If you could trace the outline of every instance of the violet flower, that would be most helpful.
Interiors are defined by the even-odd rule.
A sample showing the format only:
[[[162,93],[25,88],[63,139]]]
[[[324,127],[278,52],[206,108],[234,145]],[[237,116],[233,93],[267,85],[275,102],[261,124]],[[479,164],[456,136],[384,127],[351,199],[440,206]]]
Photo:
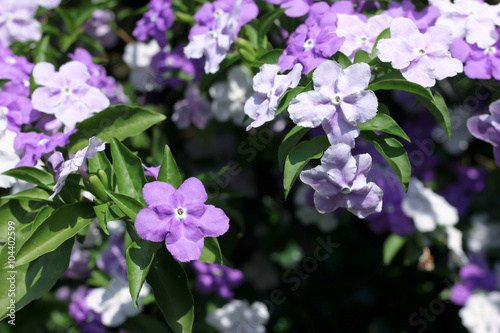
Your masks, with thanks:
[[[377,46],[378,51],[377,55],[382,62],[390,62],[393,68],[400,69],[402,74],[408,81],[412,81],[425,87],[431,87],[435,85],[435,80],[441,80],[447,77],[451,77],[463,71],[462,63],[458,59],[452,58],[449,49],[453,40],[449,28],[442,26],[438,26],[430,27],[423,35],[409,18],[397,18],[392,21],[390,29],[391,33],[391,39],[381,39]]]
[[[89,333],[106,333],[107,331],[106,327],[101,323],[101,316],[95,312],[90,309],[87,305],[85,299],[90,291],[85,285],[81,285],[72,293],[71,297],[71,301],[69,305],[69,314],[77,323],[82,332]]]
[[[174,14],[171,5],[171,0],[151,0],[149,4],[149,9],[138,22],[132,34],[138,40],[143,42],[147,40],[151,37],[157,40],[158,44],[162,47],[167,46],[166,31],[172,26],[174,19]]]
[[[383,192],[375,183],[371,182],[367,183],[367,175],[371,167],[372,160],[370,154],[363,154],[353,157],[351,154],[351,147],[345,144],[339,143],[328,148],[321,159],[321,165],[309,170],[302,171],[300,175],[301,181],[309,185],[316,191],[314,195],[314,203],[317,210],[321,213],[326,213],[331,212],[340,207],[345,208],[359,218],[364,218],[370,214],[380,212],[382,208],[382,198]]]
[[[360,132],[358,124],[363,123],[375,117],[377,110],[378,102],[374,92],[366,89],[370,80],[370,66],[365,63],[358,63],[343,69],[337,62],[329,60],[322,63],[313,74],[314,91],[302,92],[294,99],[290,103],[288,111],[293,122],[300,126],[311,128],[322,126],[326,133],[331,144],[344,143],[352,147],[354,146],[354,141]]]
[[[302,64],[295,64],[292,70],[287,75],[279,75],[280,66],[275,64],[265,64],[260,67],[260,72],[255,75],[253,79],[253,90],[256,92],[246,102],[244,106],[244,111],[248,116],[254,120],[247,128],[247,130],[258,127],[271,120],[274,119],[274,115],[278,107],[281,96],[290,88],[295,88],[300,81],[302,68]]]
[[[433,6],[427,6],[421,12],[416,11],[415,5],[409,0],[404,0],[400,2],[390,2],[387,10],[384,11],[380,14],[392,16],[393,18],[404,17],[411,19],[415,24],[419,30],[423,33],[430,27],[434,25],[437,19],[440,15],[439,7]]]
[[[472,135],[477,138],[484,141],[488,142],[493,145],[493,151],[494,157],[496,164],[500,166],[500,130],[499,126],[500,118],[500,100],[498,100],[489,105],[489,111],[492,115],[484,115],[474,116],[470,118],[467,122],[467,126]]]
[[[485,48],[481,48],[476,45],[471,45],[462,39],[457,37],[453,42],[450,49],[452,56],[465,63],[464,68],[464,74],[471,79],[488,79],[495,78],[496,80],[500,80],[500,41],[498,41],[494,44]]]
[[[74,129],[77,123],[86,119],[95,113],[103,110],[110,105],[109,101],[105,95],[98,89],[89,85],[88,82],[90,75],[85,64],[77,61],[72,61],[61,66],[59,72],[56,72],[54,66],[48,62],[43,62],[36,64],[33,70],[33,77],[36,84],[43,85],[33,91],[32,98],[33,107],[38,110],[45,113],[52,114],[66,126],[66,131]]]
[[[186,90],[184,99],[179,101],[174,104],[174,112],[171,119],[176,124],[179,129],[188,129],[192,122],[198,129],[204,129],[207,125],[212,116],[211,107],[210,103],[206,98],[201,95],[198,85],[194,83],[190,83]]]
[[[20,160],[14,148],[14,141],[17,133],[11,131],[7,129],[7,120],[6,116],[0,113],[0,160],[2,161],[0,164],[0,174],[15,167]],[[16,179],[12,177],[8,176],[0,175],[0,188],[7,188],[11,186],[16,183]]]
[[[455,304],[463,306],[475,290],[479,289],[487,291],[492,291],[496,289],[497,279],[494,272],[490,271],[484,259],[482,262],[476,263],[471,263],[461,267],[459,274],[461,281],[455,284],[451,289],[450,300]]]
[[[173,256],[175,260],[185,262],[196,260],[200,257],[204,246],[204,237],[217,237],[225,233],[229,227],[229,219],[222,210],[211,205],[204,204],[208,197],[203,184],[197,178],[189,178],[177,189],[167,183],[156,181],[146,184],[143,189],[144,199],[148,206],[140,210],[135,219],[135,225],[137,232],[141,238],[155,242],[164,241],[168,250]]]
[[[178,46],[170,51],[161,51],[154,56],[151,61],[151,67],[156,74],[156,80],[157,82],[172,88],[177,89],[181,88],[186,80],[193,79],[198,80],[195,62],[201,60],[193,59],[188,59],[184,53],[184,46]],[[183,75],[183,78],[179,78],[179,75]]]
[[[66,133],[57,133],[51,136],[49,136],[43,133],[31,132],[20,132],[16,137],[14,143],[16,150],[24,153],[22,158],[17,165],[18,167],[23,166],[29,166],[34,167],[37,163],[37,162],[43,155],[52,153],[58,147],[65,147],[69,142],[69,136],[75,132],[73,131]]]
[[[198,291],[204,294],[217,293],[223,298],[229,299],[234,297],[234,293],[231,289],[240,286],[243,282],[244,275],[240,270],[231,268],[221,265],[205,263],[198,261],[193,261],[192,266],[197,275],[196,286]]]
[[[293,17],[299,17],[308,14],[310,8],[314,1],[315,0],[266,0],[266,2],[277,5],[280,5],[281,8],[286,8],[285,12],[284,12],[286,16]]]
[[[86,33],[92,37],[106,48],[110,48],[117,44],[118,38],[116,34],[111,25],[115,20],[115,15],[113,11],[109,10],[99,9],[95,9],[88,21],[82,26]]]
[[[14,1],[2,1],[2,6],[0,6],[0,44],[6,47],[10,46],[13,42],[18,42],[37,41],[41,39],[42,34],[40,22],[35,19],[34,16],[38,7],[36,3],[34,4],[18,3]]]
[[[22,125],[29,124],[35,121],[40,117],[40,113],[35,110],[33,110],[30,99],[23,96],[16,95],[2,91],[0,94],[0,112],[6,115],[8,122],[7,129],[18,133],[21,129]]]

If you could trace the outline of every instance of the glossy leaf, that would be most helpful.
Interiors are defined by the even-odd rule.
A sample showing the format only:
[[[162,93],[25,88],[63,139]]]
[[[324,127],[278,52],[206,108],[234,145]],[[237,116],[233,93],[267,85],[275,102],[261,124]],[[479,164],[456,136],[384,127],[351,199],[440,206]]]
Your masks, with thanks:
[[[105,191],[109,196],[122,211],[130,218],[134,221],[137,214],[141,209],[145,207],[144,204],[129,196],[109,191]]]
[[[353,63],[358,63],[362,62],[369,63],[371,60],[370,56],[366,51],[362,50],[358,50],[355,54]]]
[[[257,27],[259,43],[261,43],[262,45],[262,41],[265,40],[265,37],[271,28],[275,21],[281,17],[286,9],[279,8],[272,11],[268,12],[258,19],[258,23]]]
[[[382,113],[377,113],[376,117],[364,123],[359,125],[361,131],[379,131],[394,135],[402,138],[410,142],[411,142],[409,138],[400,126],[395,122],[393,118],[386,114]]]
[[[298,95],[303,92],[307,92],[308,91],[313,90],[313,83],[311,80],[305,87],[299,86],[287,91],[281,98],[280,101],[279,105],[275,113],[275,117],[276,116],[288,110],[288,107],[291,101]]]
[[[11,199],[26,200],[35,201],[46,202],[50,202],[53,200],[49,199],[50,195],[46,190],[39,188],[30,188],[8,196],[2,197],[5,199]]]
[[[396,234],[391,234],[385,241],[383,247],[383,261],[384,265],[389,265],[396,255],[399,252],[406,241],[406,238],[398,235]]]
[[[213,263],[223,265],[223,257],[217,238],[211,237],[206,237],[204,240],[204,246],[202,254],[198,260],[207,263]]]
[[[182,184],[182,180],[181,175],[178,168],[175,160],[168,145],[166,145],[164,151],[164,155],[158,175],[157,181],[161,181],[166,182],[177,188]]]
[[[109,235],[109,230],[107,226],[108,219],[107,221],[109,207],[107,203],[99,205],[93,207],[99,224],[106,235]]]
[[[279,147],[278,152],[278,162],[280,171],[283,171],[284,166],[286,158],[290,152],[300,140],[310,129],[301,127],[297,125],[297,126],[293,127],[290,131],[285,137]]]
[[[11,176],[12,177],[26,181],[39,186],[45,189],[52,191],[54,186],[54,180],[53,175],[44,170],[41,170],[37,168],[31,167],[19,167],[17,168],[11,169],[4,172],[3,175]]]
[[[378,42],[382,39],[387,38],[391,38],[390,29],[391,28],[386,28],[388,29],[383,30],[377,37],[374,44],[373,49],[372,47],[371,58],[373,59],[376,57],[377,53],[377,48]]]

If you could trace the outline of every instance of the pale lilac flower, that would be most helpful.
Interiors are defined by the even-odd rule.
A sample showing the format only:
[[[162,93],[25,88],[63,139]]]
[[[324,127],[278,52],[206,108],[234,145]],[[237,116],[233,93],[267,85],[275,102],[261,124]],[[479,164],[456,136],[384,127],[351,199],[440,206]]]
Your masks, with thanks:
[[[462,321],[462,324],[472,333],[477,333],[496,332],[500,331],[500,292],[494,291],[486,294],[480,293],[471,295],[467,300],[464,307],[459,310],[459,315]]]
[[[69,136],[76,131],[72,131],[67,133],[57,133],[51,136],[49,136],[43,133],[31,132],[19,132],[15,139],[14,144],[17,151],[23,153],[23,157],[16,166],[29,166],[34,167],[37,163],[37,162],[43,155],[53,153],[56,147],[65,147],[69,142]]]
[[[455,304],[463,306],[469,297],[473,294],[474,290],[479,289],[487,291],[492,291],[496,289],[497,279],[494,272],[489,269],[485,257],[480,257],[478,261],[475,257],[472,257],[470,263],[461,267],[459,274],[461,281],[454,284],[450,293],[450,300]]]
[[[2,2],[0,8],[0,44],[6,47],[10,46],[14,42],[38,41],[42,38],[41,23],[34,18],[37,8],[37,4],[23,4],[11,0]]]
[[[298,17],[306,15],[309,11],[312,4],[313,4],[314,0],[266,0],[266,2],[277,5],[280,5],[281,8],[286,8],[285,12],[284,12],[286,16],[293,17]]]
[[[438,26],[430,27],[423,35],[409,18],[397,18],[392,21],[390,29],[391,33],[391,39],[381,39],[377,46],[379,59],[384,62],[391,62],[392,67],[400,69],[402,74],[408,81],[412,81],[425,87],[431,87],[435,85],[435,80],[441,80],[447,77],[451,77],[463,71],[462,63],[458,59],[452,58],[449,49],[453,40],[450,29],[444,26]]]
[[[194,83],[190,83],[186,90],[184,99],[179,101],[174,104],[174,112],[171,119],[176,124],[179,129],[188,129],[192,122],[198,129],[204,129],[207,125],[212,116],[210,103],[206,98],[201,95],[198,85]]]
[[[165,47],[167,44],[166,31],[172,26],[174,19],[174,14],[171,5],[171,0],[151,0],[149,4],[149,9],[138,22],[132,34],[140,41],[145,41],[151,37],[155,39],[161,47]]]
[[[252,86],[252,80],[249,69],[242,65],[230,67],[227,76],[227,82],[217,82],[209,88],[209,93],[213,100],[211,105],[212,111],[216,119],[221,122],[224,122],[232,118],[234,123],[238,125],[241,125],[244,118],[244,105],[253,93]]]
[[[105,148],[105,144],[98,137],[93,137],[89,139],[89,146],[75,153],[75,155],[69,160],[65,161],[61,153],[57,151],[49,157],[48,162],[49,166],[53,169],[55,174],[54,176],[56,183],[54,187],[54,193],[48,198],[52,199],[61,191],[66,179],[71,172],[76,171],[84,174],[88,169],[88,159],[92,158],[96,155],[98,151],[103,151]]]
[[[500,5],[490,5],[483,1],[467,0],[456,0],[453,4],[448,0],[430,0],[431,4],[438,7],[440,11],[440,15],[435,24],[449,27],[454,38],[464,38],[470,44],[476,44],[483,49],[494,44],[498,40],[499,36],[495,26],[500,24]]]
[[[400,2],[391,1],[387,9],[380,14],[392,16],[393,18],[404,17],[411,19],[423,34],[430,26],[433,26],[440,14],[439,8],[435,6],[427,6],[421,12],[416,11],[415,5],[409,0],[404,0]]]
[[[200,62],[202,60],[194,59],[188,59],[184,53],[184,46],[177,46],[172,50],[158,52],[152,59],[150,67],[154,70],[156,77],[156,81],[161,84],[178,90],[178,89],[183,87],[186,80],[194,79],[197,80],[199,79],[196,66],[196,62]],[[183,74],[183,79],[178,77]]]
[[[469,232],[467,236],[467,244],[470,251],[477,253],[491,249],[500,247],[500,224],[497,220],[492,220],[488,215],[484,213],[479,214],[475,213],[470,218],[472,227]]]
[[[222,265],[205,263],[198,261],[193,261],[192,266],[197,275],[196,286],[198,291],[204,294],[217,293],[223,298],[228,299],[233,298],[234,294],[231,288],[236,288],[242,284],[244,279],[243,274],[240,270],[227,267]]]
[[[317,210],[322,214],[334,211],[340,207],[345,208],[359,218],[364,218],[373,213],[380,212],[382,208],[382,198],[383,192],[375,183],[371,182],[367,183],[366,177],[371,167],[372,159],[369,154],[363,154],[353,157],[351,154],[351,147],[343,143],[339,143],[331,146],[325,151],[321,160],[321,165],[309,170],[302,171],[300,175],[301,182],[311,186],[316,191],[314,195],[314,203]]]
[[[331,232],[339,226],[339,220],[333,213],[327,214],[322,214],[317,211],[314,206],[314,195],[315,191],[311,187],[300,183],[294,195],[295,215],[304,226],[316,224],[317,226],[322,232],[327,233]]]
[[[35,121],[40,117],[40,113],[32,109],[31,100],[23,96],[20,96],[5,92],[2,91],[0,94],[0,112],[7,116],[8,122],[7,129],[18,133],[21,129],[22,125],[29,124]]]
[[[260,67],[260,72],[255,75],[253,79],[253,89],[255,92],[246,102],[244,106],[244,111],[250,118],[254,120],[247,128],[247,130],[258,127],[271,120],[274,119],[274,115],[278,107],[281,96],[290,88],[295,88],[298,84],[301,77],[302,65],[296,63],[292,70],[287,75],[279,75],[280,70],[280,66],[275,64],[265,64]]]
[[[219,65],[224,59],[231,46],[237,37],[237,32],[239,28],[239,23],[241,0],[238,0],[230,13],[220,10],[214,11],[215,20],[212,27],[204,33],[193,35],[189,44],[184,48],[184,52],[187,57],[197,59],[205,56],[205,65],[204,69],[206,73],[216,73],[219,69]]]
[[[204,237],[217,237],[225,233],[229,227],[229,220],[222,210],[211,205],[204,205],[208,197],[202,182],[195,178],[189,178],[177,189],[167,183],[156,181],[146,184],[143,189],[144,199],[148,206],[140,210],[135,219],[135,225],[138,235],[144,239],[155,242],[165,242],[167,249],[173,256],[175,260],[185,262],[199,259],[204,246]]]
[[[92,15],[89,19],[82,27],[88,35],[89,35],[106,48],[110,48],[114,46],[118,42],[118,37],[111,25],[115,20],[115,15],[113,11],[109,10],[99,9],[95,9]]]
[[[154,177],[155,179],[155,181],[158,177],[159,171],[161,167],[161,165],[154,167],[155,166],[147,167],[146,165],[142,164],[142,165],[144,169],[146,177],[147,176]]]
[[[471,45],[462,39],[457,37],[453,42],[450,49],[452,56],[465,63],[464,68],[464,74],[471,79],[488,79],[495,78],[496,80],[500,80],[500,41],[498,41],[494,44],[485,48],[481,48],[476,45]]]
[[[20,160],[20,157],[16,153],[14,146],[14,141],[17,133],[11,131],[7,129],[7,118],[4,114],[0,113],[0,174],[15,167]],[[0,175],[0,188],[7,188],[15,184],[16,180],[15,178],[8,176]]]
[[[148,92],[162,89],[161,86],[155,79],[155,73],[150,67],[153,57],[161,51],[161,48],[156,40],[152,40],[148,43],[137,42],[135,43],[130,43],[125,46],[123,57],[124,62],[126,63],[131,70],[129,77],[130,81],[136,90],[143,92]]]
[[[64,274],[63,277],[79,280],[84,280],[90,277],[91,272],[89,266],[90,258],[91,254],[89,250],[84,248],[81,243],[75,242],[72,249],[70,260],[68,268]]]
[[[139,314],[143,308],[143,299],[150,293],[150,286],[145,282],[140,291],[138,301],[139,305],[139,309],[136,309],[129,290],[129,284],[125,279],[118,277],[113,277],[110,282],[108,288],[99,288],[93,289],[85,296],[85,305],[91,310],[101,315],[101,321],[105,326],[112,327],[118,326],[125,322],[128,317],[133,317]]]
[[[243,332],[262,333],[266,333],[265,325],[269,319],[269,312],[265,304],[260,302],[255,302],[251,305],[245,300],[233,300],[223,307],[215,310],[208,314],[206,318],[206,322],[214,327],[221,333],[239,333]]]
[[[90,292],[85,285],[81,285],[75,290],[74,290],[71,296],[71,301],[69,305],[68,311],[70,316],[75,320],[81,330],[82,333],[107,333],[107,329],[101,322],[101,316],[90,309],[85,302],[85,298]]]
[[[470,118],[467,122],[467,126],[472,135],[477,138],[492,144],[493,148],[493,152],[496,164],[500,166],[500,128],[499,124],[500,120],[500,100],[498,100],[489,105],[489,110],[492,115],[486,115],[474,116]]]
[[[45,113],[52,114],[66,126],[65,130],[69,131],[75,128],[76,123],[83,121],[95,113],[102,111],[110,105],[109,101],[103,93],[98,89],[89,85],[88,81],[90,77],[87,68],[83,63],[76,61],[71,61],[61,66],[59,72],[56,72],[54,66],[48,62],[43,62],[36,64],[33,70],[33,75],[35,83],[42,85],[33,92],[32,99],[33,107],[38,110]]]
[[[322,125],[331,144],[344,143],[353,147],[355,139],[360,132],[358,124],[363,123],[375,117],[379,103],[373,91],[366,90],[371,77],[370,67],[365,63],[358,63],[343,69],[337,62],[328,60],[318,66],[313,75],[314,90],[301,93],[290,103],[288,111],[293,122],[300,126],[312,128]]]
[[[381,32],[389,27],[392,19],[390,16],[384,15],[376,15],[369,18],[365,21],[363,21],[356,15],[337,14],[338,20],[336,34],[340,37],[344,37],[345,39],[340,49],[340,51],[353,60],[355,53],[359,50],[364,50],[370,54],[374,45],[376,39]]]

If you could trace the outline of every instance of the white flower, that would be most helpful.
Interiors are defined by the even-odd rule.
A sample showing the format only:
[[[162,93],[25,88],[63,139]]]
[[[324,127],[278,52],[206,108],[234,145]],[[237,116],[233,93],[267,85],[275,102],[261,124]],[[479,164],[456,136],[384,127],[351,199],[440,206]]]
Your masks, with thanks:
[[[473,252],[481,252],[491,248],[500,247],[500,224],[496,221],[488,221],[488,217],[487,214],[473,214],[471,218],[472,227],[469,233],[467,238],[468,248]]]
[[[408,191],[401,204],[401,207],[404,213],[409,217],[413,218],[416,228],[421,232],[429,232],[434,230],[438,225],[447,226],[453,226],[458,222],[459,218],[457,209],[451,205],[441,196],[437,194],[430,189],[424,187],[422,183],[416,178],[411,178]]]
[[[210,95],[213,99],[211,107],[216,119],[221,122],[224,122],[232,118],[235,124],[242,125],[242,122],[245,115],[244,110],[244,103],[250,98],[253,93],[252,84],[252,78],[248,69],[243,66],[233,66],[228,72],[228,82],[218,82],[211,86],[209,90]]]
[[[239,333],[243,332],[252,333],[259,333],[266,332],[265,325],[269,318],[269,313],[267,308],[262,302],[255,302],[250,306],[246,300],[232,300],[231,302],[225,305],[225,306],[210,313],[206,318],[207,323],[215,327],[220,333]]]
[[[461,231],[456,228],[452,226],[447,226],[445,231],[447,235],[447,244],[448,248],[452,251],[453,256],[450,257],[451,263],[455,263],[459,266],[465,265],[469,262],[467,256],[463,250],[462,242],[463,236]]]
[[[15,167],[20,160],[20,157],[16,153],[14,147],[14,140],[17,134],[7,129],[7,118],[5,113],[1,112],[0,113],[0,174]],[[7,188],[12,186],[16,181],[16,179],[8,176],[0,175],[0,188]]]
[[[147,284],[144,284],[140,292],[138,301],[139,305],[139,309],[136,309],[129,291],[129,286],[126,280],[119,277],[114,277],[107,288],[97,288],[92,290],[85,298],[86,305],[92,310],[102,316],[102,324],[109,327],[115,327],[125,322],[126,318],[135,316],[142,311],[142,299],[149,294],[150,288]]]
[[[469,297],[464,307],[458,312],[462,320],[462,324],[472,333],[495,333],[500,332],[500,292],[496,291],[487,294],[474,294]]]
[[[146,92],[161,89],[161,85],[155,81],[155,72],[150,67],[152,59],[155,55],[161,51],[161,49],[157,42],[153,39],[148,43],[136,42],[127,44],[124,51],[123,60],[131,70],[130,76],[130,80],[135,89],[139,91]]]
[[[327,233],[333,231],[339,225],[339,221],[333,213],[325,214],[321,214],[315,209],[314,205],[309,204],[308,200],[308,196],[309,192],[315,193],[311,187],[304,184],[300,184],[294,196],[294,202],[296,207],[295,214],[300,221],[305,225],[317,224],[318,228],[323,232]]]

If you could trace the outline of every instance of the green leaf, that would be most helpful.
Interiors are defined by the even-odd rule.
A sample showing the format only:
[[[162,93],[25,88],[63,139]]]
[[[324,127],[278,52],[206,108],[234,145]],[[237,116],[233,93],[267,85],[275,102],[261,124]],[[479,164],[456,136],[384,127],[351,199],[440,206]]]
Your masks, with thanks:
[[[213,237],[206,237],[204,240],[204,246],[202,254],[198,260],[207,263],[213,263],[223,265],[223,257],[217,238]]]
[[[290,151],[285,161],[284,174],[284,189],[285,199],[287,198],[292,186],[302,170],[311,159],[317,159],[321,157],[323,153],[330,145],[330,144],[326,136],[319,136],[310,140],[302,142]]]
[[[88,202],[79,202],[67,205],[59,208],[40,225],[33,233],[29,239],[19,250],[16,257],[16,263],[20,266],[32,261],[47,253],[52,252],[67,240],[73,237],[81,230],[91,223],[95,216],[92,203]]]
[[[144,204],[129,196],[109,191],[105,191],[109,196],[122,211],[130,218],[134,221],[137,214],[141,209],[145,207]]]
[[[258,48],[258,32],[256,28],[258,25],[257,20],[253,19],[248,23],[243,26],[243,29],[250,42],[251,43],[252,43],[255,48]]]
[[[96,174],[97,174],[99,170],[103,170],[104,171],[109,182],[113,179],[112,174],[112,167],[111,163],[107,157],[105,151],[99,151],[93,158],[89,159],[89,173]],[[111,187],[112,189],[112,184],[109,184]],[[104,186],[106,186],[106,183],[105,185],[103,181]]]
[[[7,199],[28,200],[32,201],[49,202],[53,200],[49,199],[50,195],[46,190],[38,188],[30,188],[14,194],[12,195],[6,196],[2,198]]]
[[[361,62],[368,63],[372,60],[371,59],[369,55],[366,51],[362,50],[358,50],[355,54],[354,59],[354,63],[359,63]]]
[[[46,206],[41,209],[33,222],[31,229],[31,233],[32,233],[50,216],[51,216],[56,209],[50,206]]]
[[[258,34],[259,44],[263,44],[262,43],[265,38],[264,38],[267,34],[276,20],[280,18],[283,14],[286,9],[279,8],[266,13],[262,17],[258,19],[258,23],[257,28]]]
[[[141,289],[147,276],[154,258],[155,252],[161,247],[161,243],[156,243],[140,239],[129,246],[126,251],[127,273],[129,283],[130,293],[137,309],[138,307],[138,298]]]
[[[423,87],[418,84],[408,81],[398,72],[392,72],[384,76],[375,80],[366,88],[373,91],[382,90],[401,90],[411,92],[417,99],[419,101],[427,107],[436,118],[446,131],[448,133],[448,137],[451,137],[451,126],[449,112],[447,107],[441,95],[438,93],[428,88]]]
[[[166,118],[163,114],[135,106],[119,105],[111,106],[76,125],[78,131],[70,137],[70,143],[68,147],[69,153],[73,153],[86,147],[89,143],[89,138],[95,136],[106,142],[110,142],[113,137],[121,141],[128,137],[133,137],[143,132],[150,127],[155,124],[162,121]]]
[[[109,230],[107,226],[108,219],[107,221],[109,207],[107,203],[96,206],[94,206],[94,210],[99,223],[102,229],[105,233],[107,235],[109,235]]]
[[[286,158],[290,152],[300,140],[309,130],[309,128],[305,128],[298,126],[293,127],[290,131],[285,137],[279,147],[278,152],[278,162],[280,171],[283,171],[284,166]]]
[[[386,114],[382,113],[377,113],[376,117],[364,123],[359,125],[360,131],[380,131],[397,136],[401,137],[409,142],[411,142],[409,138],[399,125],[395,122],[393,118]]]
[[[113,160],[113,167],[116,178],[118,193],[129,196],[139,201],[144,202],[143,200],[142,189],[146,183],[146,179],[144,175],[144,169],[141,160],[131,152],[128,148],[115,138],[112,138],[111,153]]]
[[[4,172],[3,175],[9,176],[29,182],[39,186],[45,189],[52,191],[54,186],[54,180],[53,175],[43,170],[38,169],[33,167],[19,167],[17,168],[11,169]]]
[[[283,51],[282,49],[273,49],[257,59],[252,65],[252,67],[256,67],[260,68],[262,65],[267,64],[277,64],[278,62],[279,57],[282,55]]]
[[[275,117],[276,116],[288,110],[289,105],[292,100],[298,95],[303,92],[307,92],[308,91],[313,90],[313,82],[311,81],[304,87],[299,86],[287,91],[280,99],[280,102],[278,107],[275,113]]]
[[[182,184],[182,178],[178,168],[175,160],[168,145],[165,145],[164,151],[164,155],[158,175],[157,180],[168,183],[177,188]]]
[[[161,310],[165,319],[172,330],[176,333],[191,333],[194,319],[194,301],[188,285],[187,275],[181,265],[166,251],[159,251],[155,256],[153,265],[148,275],[147,280],[152,288],[157,304]]]
[[[406,150],[399,141],[387,135],[377,135],[370,131],[361,131],[361,137],[370,142],[387,161],[398,177],[407,192],[411,174],[411,167]]]
[[[385,241],[383,247],[383,262],[385,266],[389,265],[396,255],[400,250],[406,241],[406,238],[398,235],[396,234],[391,234]]]
[[[352,65],[352,61],[343,53],[339,51],[333,56],[330,58],[332,59],[339,63],[343,69],[344,69]]]
[[[34,51],[35,57],[35,63],[41,62],[45,62],[49,61],[48,57],[47,56],[48,50],[50,46],[50,37],[49,35],[45,35],[35,48],[35,53]]]
[[[377,53],[377,46],[380,39],[389,38],[391,38],[390,29],[391,28],[386,28],[388,29],[383,30],[378,36],[375,41],[373,48],[372,47],[371,58],[373,59],[376,57]]]
[[[44,255],[32,262],[21,265],[16,261],[15,274],[15,307],[17,312],[32,301],[45,295],[55,284],[59,278],[64,274],[68,267],[74,239],[70,239],[66,241],[54,251]],[[0,269],[0,290],[5,291],[5,296],[0,298],[0,320],[7,316],[11,299],[6,296],[10,288],[10,282],[8,279],[12,274],[10,269]]]

